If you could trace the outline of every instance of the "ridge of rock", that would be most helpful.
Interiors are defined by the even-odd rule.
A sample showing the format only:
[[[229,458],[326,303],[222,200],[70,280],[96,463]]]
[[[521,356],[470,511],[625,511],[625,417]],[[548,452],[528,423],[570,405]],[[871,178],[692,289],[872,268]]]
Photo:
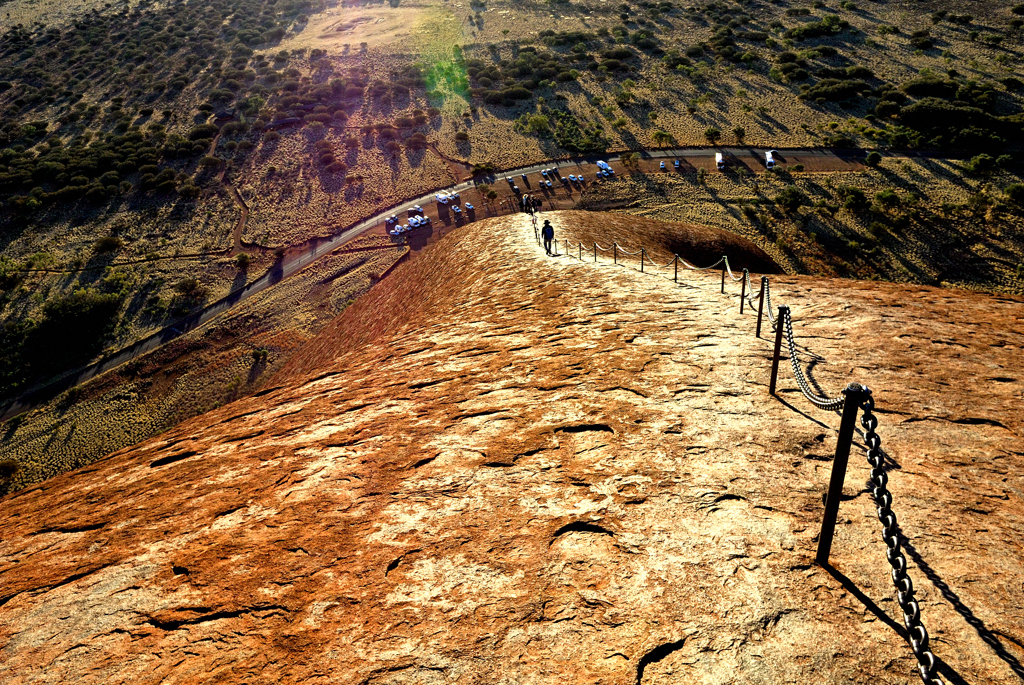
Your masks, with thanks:
[[[556,683],[911,682],[914,660],[903,638],[859,447],[851,459],[829,573],[812,562],[838,419],[808,407],[784,372],[778,400],[766,395],[771,341],[753,337],[753,314],[738,315],[738,289],[721,296],[717,274],[671,278],[616,265],[545,256],[523,214],[484,222],[446,236],[429,254],[404,265],[336,320],[259,393],[179,425],[157,438],[0,500],[0,682]],[[793,305],[799,341],[814,380],[830,391],[853,379],[874,387],[884,444],[892,458],[890,482],[922,608],[946,682],[1019,683],[1024,655],[1024,517],[1022,301],[930,288],[773,276],[775,302]],[[550,216],[560,237],[601,230],[577,212]]]

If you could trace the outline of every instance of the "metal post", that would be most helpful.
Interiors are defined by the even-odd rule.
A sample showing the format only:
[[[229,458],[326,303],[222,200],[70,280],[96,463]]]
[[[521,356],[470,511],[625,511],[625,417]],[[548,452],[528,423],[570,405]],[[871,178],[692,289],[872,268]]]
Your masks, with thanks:
[[[760,337],[766,288],[767,278],[766,276],[761,276],[761,284],[759,300],[758,313],[756,332],[756,337]]]
[[[582,261],[582,243],[580,242],[578,242],[579,252],[579,260]]]
[[[593,246],[594,261],[596,264],[597,260],[597,248],[596,241]]]
[[[645,249],[641,247],[641,262],[640,269],[642,273],[644,270],[645,253]]]
[[[741,286],[741,296],[740,313],[742,314],[744,311],[744,305],[746,290],[745,291],[747,278],[748,269],[744,268],[743,271],[744,275],[742,279]]]
[[[855,431],[857,414],[866,396],[865,388],[858,383],[850,383],[844,391],[845,400],[837,442],[828,491],[826,496],[824,516],[818,542],[816,561],[822,565],[827,565],[835,530],[835,526],[842,493],[853,436]]]
[[[616,265],[617,263],[617,243],[613,242],[613,260]]]
[[[780,356],[781,346],[785,321],[783,317],[789,315],[789,308],[785,305],[780,305],[776,322],[776,336],[769,391],[771,395],[775,394]]]
[[[674,264],[674,282],[678,282],[678,262],[679,260],[678,255],[675,255],[673,260]]]
[[[722,264],[721,285],[721,293],[725,294],[725,289],[726,267],[726,263],[724,260]]]

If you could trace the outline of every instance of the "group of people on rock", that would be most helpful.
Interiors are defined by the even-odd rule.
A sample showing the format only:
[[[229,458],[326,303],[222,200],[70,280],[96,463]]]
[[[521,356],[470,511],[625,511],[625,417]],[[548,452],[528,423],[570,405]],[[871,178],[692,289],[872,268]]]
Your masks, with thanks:
[[[532,215],[539,211],[542,206],[542,201],[527,194],[524,194],[519,200],[519,208],[521,212],[525,212]]]

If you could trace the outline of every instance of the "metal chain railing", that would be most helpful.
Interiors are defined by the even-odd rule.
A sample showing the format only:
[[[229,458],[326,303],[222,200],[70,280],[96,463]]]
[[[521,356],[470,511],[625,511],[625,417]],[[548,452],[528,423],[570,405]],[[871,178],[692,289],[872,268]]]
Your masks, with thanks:
[[[926,685],[944,685],[943,680],[936,675],[936,658],[929,648],[929,636],[921,620],[920,608],[916,599],[912,582],[907,573],[907,560],[901,549],[900,534],[895,513],[891,509],[893,498],[887,487],[888,478],[884,468],[884,453],[881,448],[881,440],[876,431],[878,421],[874,413],[874,400],[869,388],[864,387],[865,398],[861,404],[862,413],[861,424],[865,431],[864,440],[868,448],[867,459],[871,467],[870,482],[879,520],[882,525],[882,537],[887,547],[887,558],[891,568],[891,576],[896,592],[898,602],[904,615],[904,624],[908,632],[908,638],[917,661],[919,674]]]
[[[871,473],[869,480],[878,518],[882,525],[882,538],[887,548],[887,558],[891,568],[891,575],[911,647],[918,664],[917,670],[925,685],[946,685],[936,673],[937,659],[929,648],[929,636],[922,622],[920,607],[915,597],[913,585],[907,573],[907,560],[901,549],[900,532],[892,506],[893,498],[887,487],[888,477],[883,467],[885,455],[877,432],[878,420],[874,413],[874,400],[869,388],[853,383],[840,395],[833,397],[822,396],[809,382],[799,358],[790,309],[779,305],[777,317],[774,313],[770,283],[766,276],[761,279],[762,291],[755,299],[748,269],[736,277],[726,255],[708,267],[696,267],[677,255],[663,266],[655,264],[642,248],[637,252],[628,252],[615,242],[607,249],[593,242],[593,251],[595,262],[598,250],[611,251],[616,255],[641,256],[641,271],[645,260],[663,269],[675,265],[677,277],[680,262],[689,270],[702,271],[722,266],[723,293],[726,273],[734,281],[742,281],[741,304],[758,305],[758,335],[762,311],[767,307],[768,319],[776,333],[775,350],[769,392],[774,395],[783,335],[786,339],[793,375],[800,391],[814,406],[827,411],[842,411],[842,419],[818,546],[817,560],[825,566],[828,562],[849,454],[858,410],[862,411],[861,422]],[[581,261],[583,246],[580,241],[578,250]]]
[[[832,398],[824,397],[818,394],[812,389],[807,381],[798,357],[797,349],[793,334],[791,311],[786,307],[782,312],[781,316],[783,320],[785,333],[787,339],[793,373],[798,386],[805,397],[818,408],[828,411],[836,411],[843,408],[846,398],[842,395]]]

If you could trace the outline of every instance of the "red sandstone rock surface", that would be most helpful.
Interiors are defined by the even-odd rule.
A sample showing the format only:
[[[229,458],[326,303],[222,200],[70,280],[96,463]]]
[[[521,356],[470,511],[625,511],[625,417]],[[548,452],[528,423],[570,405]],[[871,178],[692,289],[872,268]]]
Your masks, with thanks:
[[[901,634],[877,521],[863,486],[867,471],[860,448],[853,453],[833,551],[834,575],[812,563],[838,418],[808,406],[784,369],[778,400],[766,395],[771,340],[754,338],[754,316],[738,314],[738,285],[719,295],[719,275],[687,275],[680,283],[626,266],[545,257],[524,217],[513,216],[472,225],[445,238],[430,254],[401,267],[342,315],[261,392],[176,427],[157,438],[0,501],[0,681],[7,683],[785,683],[912,683],[915,663]],[[849,379],[874,388],[897,513],[910,543],[910,569],[947,683],[1018,683],[1022,676],[1024,633],[1022,301],[927,288],[775,276],[774,300],[793,306],[798,340],[818,382],[833,394]],[[552,217],[561,237],[587,215],[557,212]]]

